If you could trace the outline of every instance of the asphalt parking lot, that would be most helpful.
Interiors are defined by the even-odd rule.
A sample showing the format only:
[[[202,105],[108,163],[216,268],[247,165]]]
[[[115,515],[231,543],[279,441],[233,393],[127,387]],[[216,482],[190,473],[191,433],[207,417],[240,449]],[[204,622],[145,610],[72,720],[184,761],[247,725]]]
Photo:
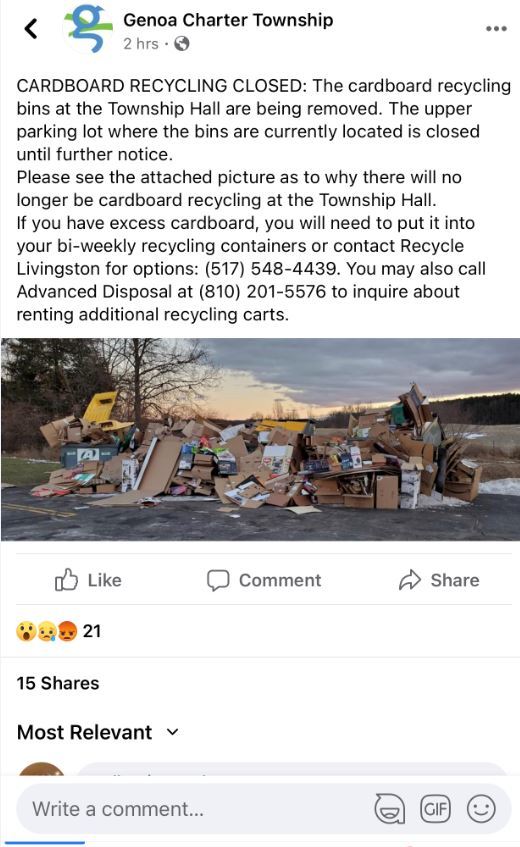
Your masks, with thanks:
[[[335,506],[319,506],[320,513],[299,516],[283,509],[265,506],[257,510],[223,511],[220,501],[166,498],[154,507],[127,506],[106,508],[93,507],[93,497],[78,495],[43,500],[32,497],[29,488],[16,487],[5,489],[2,494],[2,540],[7,541],[85,541],[108,540],[229,541],[401,541],[405,540],[440,541],[479,541],[520,540],[520,498],[514,496],[481,494],[473,504],[408,511],[353,510]]]

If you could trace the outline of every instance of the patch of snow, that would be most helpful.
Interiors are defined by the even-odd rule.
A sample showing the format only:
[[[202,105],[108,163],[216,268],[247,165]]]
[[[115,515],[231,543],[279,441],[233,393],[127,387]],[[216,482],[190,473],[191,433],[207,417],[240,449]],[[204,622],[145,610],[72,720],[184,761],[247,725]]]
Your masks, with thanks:
[[[463,438],[467,440],[472,440],[480,438],[485,437],[485,433],[464,433]]]
[[[450,508],[471,505],[466,501],[464,501],[457,498],[443,496],[442,498],[420,494],[418,500],[418,508],[430,509],[433,508]]]
[[[30,463],[42,463],[55,465],[59,467],[61,463],[46,459],[31,458],[27,458],[16,456],[12,457],[7,457],[10,459],[14,459]]]
[[[488,481],[480,484],[480,491],[483,493],[506,495],[520,496],[520,478],[507,478]]]

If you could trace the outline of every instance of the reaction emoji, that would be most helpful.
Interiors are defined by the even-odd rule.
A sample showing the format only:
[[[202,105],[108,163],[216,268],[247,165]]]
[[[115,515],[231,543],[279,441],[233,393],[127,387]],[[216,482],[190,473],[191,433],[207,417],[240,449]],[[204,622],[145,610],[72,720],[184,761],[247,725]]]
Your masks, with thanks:
[[[44,621],[38,625],[38,636],[40,640],[45,641],[55,641],[57,632],[55,625],[49,621]]]
[[[58,776],[63,774],[60,769],[48,762],[37,762],[29,765],[21,771],[20,775],[33,776]]]
[[[470,800],[467,807],[468,816],[476,823],[486,823],[492,820],[496,813],[496,805],[494,800],[488,795],[475,795]]]
[[[74,640],[77,634],[77,627],[73,622],[69,621],[64,621],[59,624],[58,631],[59,639],[63,641],[70,641]]]
[[[35,638],[37,632],[35,624],[29,621],[22,621],[18,626],[16,631],[19,639],[23,641],[29,641]]]

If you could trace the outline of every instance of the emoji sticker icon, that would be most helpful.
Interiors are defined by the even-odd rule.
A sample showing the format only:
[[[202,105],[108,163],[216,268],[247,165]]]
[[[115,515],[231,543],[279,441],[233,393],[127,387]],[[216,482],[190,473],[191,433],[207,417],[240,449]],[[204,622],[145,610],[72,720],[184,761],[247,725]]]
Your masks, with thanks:
[[[38,625],[38,636],[40,640],[45,641],[55,641],[57,632],[55,625],[49,621],[44,621]]]
[[[75,639],[77,635],[77,627],[73,622],[69,621],[64,621],[59,624],[58,631],[59,639],[63,641],[71,641]]]
[[[16,632],[19,639],[23,641],[29,641],[33,640],[36,636],[37,630],[35,624],[29,621],[22,621],[17,627]]]

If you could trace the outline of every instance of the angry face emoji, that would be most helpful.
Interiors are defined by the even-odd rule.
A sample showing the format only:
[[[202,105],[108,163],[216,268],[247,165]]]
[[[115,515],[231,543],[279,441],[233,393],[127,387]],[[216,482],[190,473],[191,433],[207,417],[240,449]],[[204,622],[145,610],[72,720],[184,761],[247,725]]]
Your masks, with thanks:
[[[45,621],[40,623],[38,627],[38,635],[39,639],[46,642],[51,641],[55,641],[56,636],[57,632],[55,625],[49,621]]]
[[[17,627],[16,632],[19,639],[23,641],[29,641],[34,639],[36,635],[37,631],[35,624],[29,621],[22,621]]]
[[[70,641],[74,640],[77,634],[77,627],[73,622],[69,621],[64,621],[60,623],[58,629],[59,639],[63,641]]]

